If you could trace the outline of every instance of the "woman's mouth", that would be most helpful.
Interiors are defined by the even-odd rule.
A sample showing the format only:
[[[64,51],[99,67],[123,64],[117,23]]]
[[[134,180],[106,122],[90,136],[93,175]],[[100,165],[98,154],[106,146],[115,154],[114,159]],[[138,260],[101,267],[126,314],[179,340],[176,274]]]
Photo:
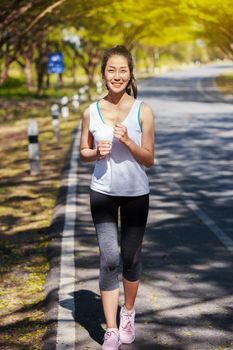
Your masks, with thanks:
[[[119,83],[112,83],[112,85],[116,87],[119,87],[123,84]]]

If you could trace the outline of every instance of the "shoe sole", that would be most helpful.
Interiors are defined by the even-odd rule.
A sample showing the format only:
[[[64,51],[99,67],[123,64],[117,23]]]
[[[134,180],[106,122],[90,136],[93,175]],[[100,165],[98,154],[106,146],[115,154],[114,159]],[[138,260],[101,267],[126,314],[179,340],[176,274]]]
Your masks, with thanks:
[[[120,345],[125,344],[130,344],[134,342],[135,340],[135,336],[132,341],[128,342],[122,342],[121,340]]]

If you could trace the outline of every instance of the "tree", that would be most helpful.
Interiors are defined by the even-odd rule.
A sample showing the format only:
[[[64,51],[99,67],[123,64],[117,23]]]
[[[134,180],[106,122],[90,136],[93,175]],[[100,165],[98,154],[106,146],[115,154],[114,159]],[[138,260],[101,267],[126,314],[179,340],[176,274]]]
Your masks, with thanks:
[[[222,52],[223,57],[233,58],[233,11],[232,2],[229,0],[217,0],[213,1],[209,0],[193,0],[191,3],[187,0],[186,3],[186,12],[188,16],[192,17],[195,22],[195,24],[191,29],[193,33],[196,38],[202,38],[208,45],[212,51],[218,49]]]
[[[11,0],[2,0],[0,6],[0,60],[1,64],[0,83],[1,84],[5,81],[8,75],[8,71],[10,64],[14,61],[16,61],[22,52],[30,51],[28,43],[35,39],[35,33],[43,32],[49,22],[48,18],[52,19],[50,11],[54,11],[67,0],[33,0],[29,1],[21,0],[17,1]],[[46,16],[47,22],[43,21]],[[28,50],[25,49],[28,44]]]

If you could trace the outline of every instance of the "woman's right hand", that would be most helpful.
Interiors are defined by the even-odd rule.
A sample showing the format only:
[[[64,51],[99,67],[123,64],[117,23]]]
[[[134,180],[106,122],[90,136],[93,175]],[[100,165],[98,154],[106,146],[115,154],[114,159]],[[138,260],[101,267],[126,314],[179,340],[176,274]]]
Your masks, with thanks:
[[[112,146],[112,142],[110,141],[103,141],[105,140],[101,141],[97,144],[97,156],[98,160],[103,159],[110,153]]]

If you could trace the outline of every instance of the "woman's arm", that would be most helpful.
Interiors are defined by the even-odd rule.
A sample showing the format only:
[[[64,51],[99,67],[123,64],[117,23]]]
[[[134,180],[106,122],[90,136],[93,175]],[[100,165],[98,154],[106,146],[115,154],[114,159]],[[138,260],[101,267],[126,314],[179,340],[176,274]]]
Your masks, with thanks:
[[[89,132],[90,113],[89,106],[84,112],[83,114],[82,123],[81,138],[80,143],[80,155],[81,159],[85,162],[89,162],[98,160],[102,159],[110,152],[111,146],[111,142],[106,141],[102,141],[98,144],[96,149],[93,149],[93,137],[90,131]]]
[[[145,166],[149,168],[154,164],[154,116],[152,111],[150,107],[142,102],[140,113],[140,117],[142,129],[142,141],[141,146],[137,145],[134,141],[129,138],[127,132],[127,128],[121,124],[117,124],[114,129],[114,136],[118,138],[120,142],[124,143],[131,153],[136,160]]]

